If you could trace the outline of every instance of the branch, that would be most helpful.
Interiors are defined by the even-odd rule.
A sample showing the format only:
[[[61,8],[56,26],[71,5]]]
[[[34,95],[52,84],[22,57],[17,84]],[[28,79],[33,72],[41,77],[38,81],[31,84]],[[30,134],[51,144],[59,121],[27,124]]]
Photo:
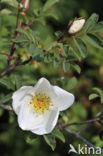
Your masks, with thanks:
[[[29,8],[29,6],[30,0],[22,0],[22,1],[18,6],[18,10],[16,24],[14,35],[14,38],[16,38],[20,35],[17,31],[18,26],[20,29],[22,25],[22,20],[19,20],[19,18],[20,14],[24,14],[22,15],[26,16],[26,13]],[[15,50],[15,41],[14,41],[11,46],[10,55],[11,56],[14,54]],[[10,65],[10,61],[11,61],[8,56],[8,65]],[[22,12],[21,9],[22,9],[24,8],[24,9]]]
[[[33,21],[29,23],[24,26],[23,29],[25,30],[35,22],[36,21]]]
[[[61,42],[65,36],[68,32],[68,31],[71,26],[73,22],[74,21],[70,21],[68,25],[64,31],[58,39],[57,42]],[[69,34],[68,33],[68,35],[69,35]]]
[[[24,12],[25,15],[26,13],[29,8],[30,0],[22,0],[22,2],[21,3],[24,9],[23,13]]]
[[[61,42],[67,33],[67,29],[65,29],[61,36],[57,39],[57,42]]]
[[[89,123],[86,125],[85,126],[85,127],[81,129],[78,133],[80,134],[84,132],[88,127]],[[102,115],[103,113],[103,109],[98,113],[97,112],[96,117],[98,117]]]
[[[14,38],[16,38],[18,33],[17,30],[18,25],[19,21],[20,9],[20,5],[18,5],[18,11],[17,15],[16,24],[14,35]],[[14,45],[15,47],[15,42],[13,42],[11,46],[10,55],[11,57],[13,55],[15,50]],[[10,64],[10,60],[8,58],[8,66]]]
[[[63,76],[59,78],[56,78],[56,79],[53,84],[56,85],[57,82],[65,79],[64,78]]]
[[[12,107],[8,105],[0,104],[0,107],[8,111],[13,111],[13,108]]]
[[[91,143],[83,137],[74,131],[68,128],[65,128],[65,130],[76,137],[82,141],[90,147],[93,147],[96,151],[98,148]],[[103,154],[103,150],[101,148],[101,154]]]
[[[60,128],[64,128],[69,126],[78,125],[89,124],[94,122],[99,121],[103,119],[103,116],[101,116],[90,120],[88,120],[81,122],[76,122],[65,124],[60,125],[59,123],[59,126]]]
[[[23,65],[27,64],[28,63],[32,60],[32,57],[29,58],[29,59],[23,62],[20,62],[20,60],[18,61],[17,59],[16,63],[13,64],[8,66],[1,74],[0,72],[0,77],[2,77],[6,75],[8,73],[14,70],[16,66]]]

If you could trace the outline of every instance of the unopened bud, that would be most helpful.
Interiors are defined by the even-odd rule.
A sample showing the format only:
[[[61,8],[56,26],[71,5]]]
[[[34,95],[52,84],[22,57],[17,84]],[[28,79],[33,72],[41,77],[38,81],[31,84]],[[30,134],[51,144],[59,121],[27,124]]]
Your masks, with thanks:
[[[69,28],[68,33],[70,34],[74,34],[80,31],[83,27],[85,23],[85,19],[78,19],[73,21],[69,24]]]
[[[23,8],[27,10],[29,9],[29,6],[30,0],[23,0],[20,4],[20,8],[22,9]]]
[[[29,4],[30,0],[25,0],[24,4],[24,8],[27,9],[29,8]]]

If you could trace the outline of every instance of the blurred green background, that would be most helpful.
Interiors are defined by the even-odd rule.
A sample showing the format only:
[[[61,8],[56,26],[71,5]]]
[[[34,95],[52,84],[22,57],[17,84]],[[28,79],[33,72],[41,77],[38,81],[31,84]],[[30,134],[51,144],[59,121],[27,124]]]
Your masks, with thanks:
[[[75,102],[71,108],[65,112],[61,113],[60,120],[67,122],[81,121],[89,119],[93,117],[101,110],[102,106],[99,100],[97,100],[90,102],[88,97],[92,92],[92,87],[103,87],[103,51],[96,48],[92,48],[88,43],[88,57],[84,60],[79,63],[82,71],[80,75],[73,71],[64,72],[60,67],[56,68],[51,64],[42,63],[34,62],[28,64],[24,66],[18,67],[11,73],[7,76],[14,81],[14,75],[20,75],[22,79],[22,85],[34,85],[40,77],[46,77],[53,85],[55,82],[55,80],[61,77],[64,77],[64,79],[56,82],[56,86],[57,85],[61,87],[70,92],[74,93],[75,97]],[[54,153],[50,148],[44,141],[42,137],[37,137],[31,145],[26,142],[29,132],[25,132],[21,130],[18,126],[17,122],[17,118],[15,114],[11,112],[5,111],[0,108],[0,156],[49,156],[64,156],[68,155],[69,144],[73,144],[76,148],[78,143],[84,145],[81,141],[64,131],[63,132],[66,139],[66,143],[65,144],[58,140]],[[101,20],[103,20],[103,1],[101,0],[96,1],[92,0],[60,0],[60,2],[54,5],[52,9],[57,18],[55,19],[49,17],[44,19],[45,25],[40,24],[42,23],[34,23],[31,27],[33,30],[38,31],[40,35],[41,41],[45,45],[55,39],[54,32],[59,30],[63,31],[67,25],[70,20],[76,17],[82,17],[87,18],[94,12],[99,14]],[[10,40],[13,36],[13,32],[15,27],[16,20],[16,16],[9,16],[5,15],[0,17],[0,51],[6,50],[9,51],[10,49]],[[100,132],[98,124],[88,128],[83,134],[86,138],[96,146],[99,146],[103,148],[103,140],[100,139],[100,134],[102,130]],[[28,18],[31,18],[31,12],[35,9],[39,10],[43,6],[46,1],[44,0],[31,0],[30,7],[30,11],[28,11]],[[4,69],[7,63],[7,57],[0,54],[0,72]],[[6,89],[2,86],[0,86],[0,92],[1,96],[8,93],[12,91]],[[72,126],[71,129],[78,131],[85,126]],[[72,77],[76,77],[74,86],[70,86],[70,81]],[[18,53],[22,54],[26,50],[21,49]],[[5,8],[5,5],[1,5],[0,8],[1,9]],[[103,32],[99,35],[103,38]],[[15,14],[16,12],[15,8],[14,10]]]

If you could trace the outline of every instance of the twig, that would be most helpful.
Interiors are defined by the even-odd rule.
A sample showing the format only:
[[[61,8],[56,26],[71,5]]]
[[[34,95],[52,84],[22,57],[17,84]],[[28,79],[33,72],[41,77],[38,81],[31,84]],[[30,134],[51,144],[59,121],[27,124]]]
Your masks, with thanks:
[[[26,13],[29,8],[30,0],[22,0],[22,2],[21,3],[24,9],[23,13],[24,11],[25,15]]]
[[[22,0],[22,1],[18,6],[18,11],[17,15],[16,26],[14,34],[14,38],[16,38],[21,35],[17,32],[17,28],[19,27],[20,29],[22,25],[22,20],[20,19],[19,21],[19,18],[20,14],[24,14],[22,15],[26,16],[26,13],[29,8],[29,6],[30,0]],[[15,42],[14,40],[11,46],[10,55],[11,56],[14,54],[15,50]],[[8,56],[8,67],[10,65],[10,61],[11,61]],[[21,9],[22,9],[24,8],[24,9],[22,12]]]
[[[17,17],[15,30],[14,34],[14,38],[18,37],[17,36],[17,32],[18,34],[17,29],[19,21],[20,9],[20,5],[18,5],[18,10]],[[10,55],[12,56],[13,55],[15,50],[14,45],[15,47],[15,42],[13,42],[11,46]],[[10,64],[10,60],[8,58],[8,66]]]
[[[19,65],[24,65],[28,63],[32,60],[32,56],[31,55],[29,59],[22,62],[19,62],[18,66]]]
[[[85,127],[83,127],[79,132],[78,130],[78,134],[82,134],[88,127],[89,124],[86,124]]]
[[[35,22],[36,21],[33,21],[29,23],[24,26],[23,29],[25,30]]]
[[[10,61],[13,60],[18,60],[18,57],[11,56],[8,52],[4,51],[2,51],[1,54],[7,56]]]
[[[9,111],[13,111],[13,108],[12,107],[8,105],[0,104],[0,107],[4,109]]]
[[[65,36],[68,32],[69,29],[73,23],[73,21],[70,21],[68,25],[64,31],[58,39],[57,42],[61,42]],[[68,33],[68,35],[69,35],[69,34]]]
[[[90,147],[93,147],[96,151],[98,148],[91,143],[83,137],[74,131],[68,128],[65,128],[65,130],[76,137],[82,141]],[[101,148],[101,154],[103,154],[103,150]]]
[[[101,116],[90,120],[88,120],[81,122],[74,122],[66,124],[58,125],[61,127],[59,128],[64,128],[69,126],[78,125],[89,124],[94,122],[99,121],[103,119],[103,116]]]
[[[64,80],[64,79],[63,75],[62,77],[58,78],[57,77],[53,84],[55,85],[58,81]]]
[[[19,20],[19,18],[20,14],[24,14],[22,15],[26,16],[26,13],[29,8],[29,6],[30,0],[22,0],[22,1],[18,6],[18,11],[17,15],[16,26],[14,34],[14,38],[17,38],[18,36],[17,28],[19,27],[20,29],[22,25],[22,20]],[[15,40],[12,44],[10,52],[11,57],[13,55],[15,50],[14,45],[15,47]],[[21,12],[22,7],[24,7],[24,10]],[[8,61],[8,65],[10,63],[9,59]]]
[[[32,60],[32,57],[29,58],[29,59],[23,62],[21,62],[17,60],[16,63],[13,64],[8,66],[1,74],[0,72],[0,77],[2,77],[6,75],[8,73],[14,70],[16,66],[23,65],[27,64],[28,63]]]
[[[89,124],[86,124],[88,125],[84,125],[86,126],[82,128],[78,133],[79,134],[83,133],[88,127]],[[103,114],[103,108],[101,111],[96,114],[96,117],[98,117]]]
[[[67,32],[67,27],[62,34],[57,40],[57,42],[61,42],[65,36]]]
[[[96,114],[96,118],[97,117],[103,114],[103,108],[101,111]]]

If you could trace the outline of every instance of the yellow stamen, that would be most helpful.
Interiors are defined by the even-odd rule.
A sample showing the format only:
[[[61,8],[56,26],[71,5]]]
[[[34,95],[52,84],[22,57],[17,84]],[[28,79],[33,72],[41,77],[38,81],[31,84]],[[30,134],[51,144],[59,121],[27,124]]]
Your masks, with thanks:
[[[44,113],[45,110],[49,110],[50,106],[52,106],[50,97],[48,97],[44,94],[37,94],[34,96],[33,97],[30,103],[34,108],[36,112],[42,114],[40,113]]]

